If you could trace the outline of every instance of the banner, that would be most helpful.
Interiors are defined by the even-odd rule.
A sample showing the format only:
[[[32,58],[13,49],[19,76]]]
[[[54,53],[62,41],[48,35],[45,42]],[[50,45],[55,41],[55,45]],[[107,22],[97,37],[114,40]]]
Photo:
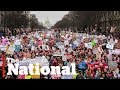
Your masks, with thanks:
[[[26,61],[20,61],[19,64],[21,66],[29,66],[29,64],[34,64],[38,63],[42,66],[49,66],[49,63],[47,59],[43,56],[42,57],[38,57],[34,59],[24,60]]]
[[[47,59],[43,56],[41,57],[37,57],[33,59],[29,59],[21,61],[13,59],[14,58],[6,58],[8,63],[19,63],[19,66],[29,66],[29,64],[34,64],[38,63],[42,66],[49,66],[49,63]]]

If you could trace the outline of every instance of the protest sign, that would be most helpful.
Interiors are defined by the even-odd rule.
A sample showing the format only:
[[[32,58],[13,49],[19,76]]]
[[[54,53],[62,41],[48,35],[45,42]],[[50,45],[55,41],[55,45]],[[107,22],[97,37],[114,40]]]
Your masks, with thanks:
[[[9,54],[13,54],[15,50],[16,50],[16,51],[20,49],[20,45],[15,45],[15,44],[11,42],[9,46],[8,44],[6,47],[6,53]]]
[[[87,48],[92,49],[92,44],[93,43],[89,42]]]
[[[33,50],[35,50],[35,46],[32,45],[31,50],[35,51]]]
[[[16,40],[14,44],[17,45],[21,45],[21,44],[20,40]]]
[[[79,42],[75,40],[73,43],[78,46],[79,44]]]
[[[1,60],[0,63],[0,67],[2,67],[3,62]]]
[[[119,55],[120,55],[120,49],[115,49],[114,52],[114,54]]]
[[[73,51],[72,47],[69,47],[68,50],[69,54],[70,53]]]
[[[1,51],[5,51],[7,46],[5,45],[0,45],[0,49]]]
[[[85,47],[88,47],[88,43],[84,43]]]
[[[61,57],[63,55],[61,54],[53,54],[53,56],[57,56]]]
[[[110,43],[108,43],[107,45],[106,43],[106,48],[111,49],[115,48],[114,47],[114,44]]]
[[[118,41],[119,40],[115,39],[115,43],[118,43]]]
[[[17,62],[19,63],[19,66],[29,66],[29,64],[34,64],[38,63],[42,66],[49,66],[49,63],[47,59],[43,56],[44,57],[37,57],[34,59],[29,59],[22,61]]]
[[[106,44],[106,48],[109,49],[110,47],[110,45],[108,44]]]
[[[67,40],[65,40],[64,43],[65,45],[69,45],[69,41]]]
[[[111,70],[113,70],[117,68],[117,63],[112,61],[111,61],[108,62],[109,68]]]

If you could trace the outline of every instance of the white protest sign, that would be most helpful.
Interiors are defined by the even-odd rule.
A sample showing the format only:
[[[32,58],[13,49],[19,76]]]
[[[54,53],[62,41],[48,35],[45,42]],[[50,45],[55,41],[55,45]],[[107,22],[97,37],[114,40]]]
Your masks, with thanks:
[[[0,45],[0,49],[1,51],[5,51],[6,49],[6,45]]]
[[[112,37],[111,39],[110,37],[110,41],[111,43],[114,42]]]
[[[92,49],[92,44],[93,43],[89,42],[87,48]]]
[[[21,44],[20,40],[15,40],[15,43],[13,44],[17,45],[21,45]]]
[[[50,37],[51,32],[49,32],[51,31],[47,32],[46,36],[49,37]]]
[[[34,37],[39,38],[40,37],[38,33],[39,32],[35,32]]]
[[[88,47],[88,43],[84,43],[85,47]]]
[[[53,56],[62,56],[62,54],[58,54],[54,53]]]
[[[69,45],[69,41],[67,40],[65,40],[64,43],[65,45]]]
[[[68,50],[68,52],[72,52],[73,51],[72,47],[69,47]]]
[[[120,49],[115,49],[114,52],[114,54],[119,55],[120,55]]]
[[[114,44],[110,43],[111,44],[106,44],[106,48],[111,49],[115,48],[114,47]]]
[[[42,45],[42,49],[45,50],[45,46],[47,45],[43,44]]]
[[[36,57],[36,58],[23,61],[20,61],[19,64],[21,66],[29,66],[29,64],[34,64],[38,63],[42,66],[49,66],[49,63],[47,59],[43,56],[41,57]]]
[[[46,45],[45,48],[45,50],[50,50],[48,45]]]
[[[118,43],[118,41],[119,40],[115,39],[115,43]]]
[[[75,40],[73,43],[78,46],[79,44],[79,42]]]
[[[49,63],[45,56],[42,56],[41,59],[42,63],[41,61],[41,66],[49,66]]]
[[[35,51],[33,50],[35,50],[35,46],[32,45],[31,50]]]
[[[117,68],[117,63],[112,61],[111,61],[108,62],[109,68],[111,70],[113,70]]]
[[[61,45],[57,47],[61,50],[62,54],[65,49],[64,45]]]
[[[15,46],[14,45],[10,45],[7,51],[5,52],[8,54],[13,54],[15,50]]]
[[[114,44],[111,44],[110,47],[110,49],[113,49],[114,48]]]
[[[108,48],[109,50],[110,46],[109,44],[108,44],[106,44],[106,48]]]

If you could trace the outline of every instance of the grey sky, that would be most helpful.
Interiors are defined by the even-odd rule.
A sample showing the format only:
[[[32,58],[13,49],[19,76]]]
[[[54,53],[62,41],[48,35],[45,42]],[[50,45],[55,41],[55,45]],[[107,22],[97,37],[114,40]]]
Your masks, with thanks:
[[[31,14],[35,14],[39,21],[40,22],[44,23],[46,20],[48,16],[48,18],[49,20],[52,25],[54,25],[57,21],[61,20],[63,16],[69,12],[70,11],[30,11]]]

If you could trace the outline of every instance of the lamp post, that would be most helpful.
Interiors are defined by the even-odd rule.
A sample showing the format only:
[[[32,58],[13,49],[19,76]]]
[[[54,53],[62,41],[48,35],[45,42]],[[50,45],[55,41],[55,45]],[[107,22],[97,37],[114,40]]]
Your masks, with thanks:
[[[74,16],[73,18],[73,33],[74,31]]]
[[[75,27],[74,23],[75,25],[75,20],[77,16],[78,15],[74,15],[72,16],[73,24],[72,36],[73,38],[73,34],[75,30],[75,28],[73,27]]]
[[[77,25],[78,25],[77,21],[77,17],[78,15],[75,16],[76,24],[76,33],[77,31]]]

